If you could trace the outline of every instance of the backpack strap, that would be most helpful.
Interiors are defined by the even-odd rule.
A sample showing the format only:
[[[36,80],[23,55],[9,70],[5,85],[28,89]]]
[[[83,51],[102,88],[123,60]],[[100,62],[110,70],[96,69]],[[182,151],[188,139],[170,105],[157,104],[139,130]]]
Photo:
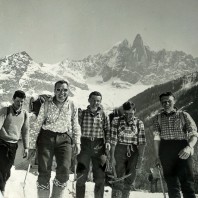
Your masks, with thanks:
[[[8,106],[7,109],[6,117],[9,115],[10,111],[10,106]]]
[[[157,116],[157,120],[161,131],[161,126],[162,128],[161,124],[162,120],[161,122],[161,114],[160,112]]]
[[[121,119],[121,117],[118,117],[117,128],[117,136],[119,131],[118,129],[120,125]]]

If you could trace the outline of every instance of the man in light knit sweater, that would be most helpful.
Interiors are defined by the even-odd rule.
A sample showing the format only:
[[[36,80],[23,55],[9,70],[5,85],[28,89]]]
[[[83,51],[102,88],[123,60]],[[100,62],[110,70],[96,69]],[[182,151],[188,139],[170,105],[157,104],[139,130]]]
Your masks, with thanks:
[[[7,107],[4,107],[0,109],[0,190],[4,195],[5,186],[7,181],[10,176],[10,169],[14,163],[17,147],[18,149],[18,141],[21,135],[22,135],[23,144],[24,146],[24,150],[23,157],[28,157],[29,135],[29,122],[28,113],[24,110],[22,109],[24,101],[26,97],[25,93],[22,91],[18,90],[14,93],[13,98],[13,104]]]
[[[62,80],[55,83],[54,92],[54,97],[44,102],[41,107],[37,119],[37,123],[38,127],[37,131],[40,131],[37,142],[38,154],[38,170],[39,174],[37,183],[38,193],[38,198],[48,198],[50,193],[50,186],[51,168],[53,160],[53,156],[55,156],[57,165],[56,170],[56,175],[54,180],[51,198],[59,198],[64,197],[65,188],[67,184],[69,177],[69,173],[71,164],[72,152],[72,146],[73,144],[77,155],[80,151],[80,135],[81,137],[80,127],[78,123],[78,113],[77,109],[72,101],[68,99],[69,89],[69,85],[67,81]]]

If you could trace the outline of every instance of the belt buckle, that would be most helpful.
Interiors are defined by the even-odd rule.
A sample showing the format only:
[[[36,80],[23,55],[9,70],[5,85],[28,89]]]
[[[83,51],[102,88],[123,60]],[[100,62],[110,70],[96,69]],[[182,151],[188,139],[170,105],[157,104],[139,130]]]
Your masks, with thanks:
[[[95,138],[93,137],[89,138],[92,140],[90,141],[94,141]]]

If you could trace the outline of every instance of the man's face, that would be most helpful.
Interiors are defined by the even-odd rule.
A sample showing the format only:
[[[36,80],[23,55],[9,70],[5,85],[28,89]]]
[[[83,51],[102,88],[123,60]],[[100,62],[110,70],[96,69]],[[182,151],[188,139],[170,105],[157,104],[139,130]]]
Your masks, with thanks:
[[[62,84],[58,83],[60,84],[57,84],[54,90],[55,96],[57,101],[60,102],[64,102],[68,96],[69,89],[67,84],[66,83]]]
[[[13,97],[13,105],[16,110],[20,110],[22,107],[24,103],[25,99],[24,99],[17,97],[14,99]]]
[[[130,110],[125,110],[123,111],[125,116],[127,120],[129,120],[133,118],[134,118],[135,111],[132,107]]]
[[[94,109],[96,109],[100,106],[102,98],[101,97],[101,96],[92,95],[88,100],[90,104],[90,107]]]
[[[165,111],[172,111],[174,109],[175,101],[174,97],[172,96],[163,96],[161,99],[161,104]]]

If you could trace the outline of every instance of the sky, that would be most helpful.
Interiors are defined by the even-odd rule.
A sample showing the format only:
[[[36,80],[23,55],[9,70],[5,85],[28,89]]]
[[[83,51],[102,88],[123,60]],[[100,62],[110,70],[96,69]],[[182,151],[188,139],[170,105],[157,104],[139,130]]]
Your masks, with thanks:
[[[162,49],[171,50],[181,50],[198,58],[198,41],[197,37],[198,33],[198,0],[0,0],[0,57],[4,57],[18,52],[25,51],[37,62],[56,63],[65,59],[79,60],[91,55],[104,52],[112,48],[117,43],[126,39],[132,44],[137,34],[141,35],[145,45],[149,46],[151,50],[157,51]]]

